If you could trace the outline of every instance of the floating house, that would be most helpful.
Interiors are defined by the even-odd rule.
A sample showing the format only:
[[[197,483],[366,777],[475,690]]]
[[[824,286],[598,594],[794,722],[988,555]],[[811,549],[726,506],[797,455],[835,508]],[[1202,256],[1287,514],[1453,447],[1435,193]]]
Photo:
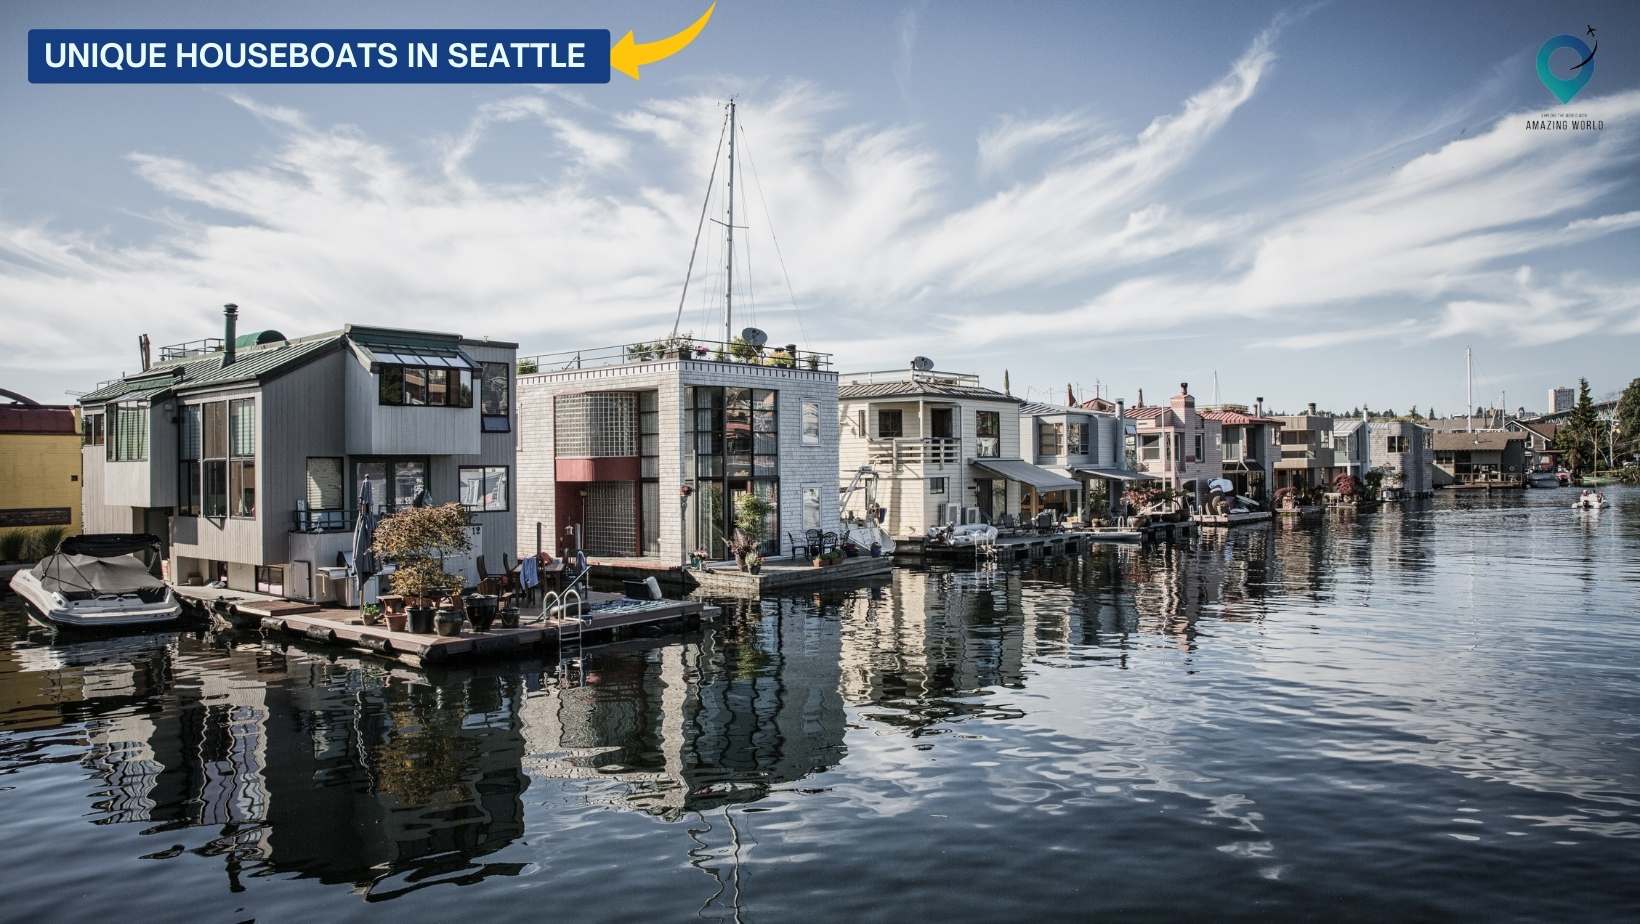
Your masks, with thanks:
[[[1280,416],[1281,457],[1275,465],[1278,488],[1291,487],[1306,491],[1327,489],[1337,473],[1342,470],[1337,463],[1333,444],[1334,418],[1319,413],[1313,401],[1305,414]]]
[[[751,494],[769,502],[763,555],[789,555],[808,529],[838,529],[838,379],[828,354],[737,340],[730,343],[675,337],[660,341],[527,357],[520,362],[519,396],[526,429],[520,441],[518,520],[524,553],[560,552],[566,530],[571,530],[588,556],[616,566],[656,570],[680,568],[696,550],[708,560],[729,559],[739,498]]]
[[[1250,498],[1268,509],[1275,483],[1275,466],[1279,453],[1280,420],[1263,415],[1263,399],[1259,397],[1253,409],[1238,405],[1219,405],[1199,412],[1203,418],[1218,424],[1222,432],[1221,477],[1232,482],[1238,495]]]
[[[28,534],[57,528],[69,535],[80,532],[80,448],[82,441],[74,408],[62,405],[44,405],[16,393],[0,388],[0,445],[0,534],[18,530]],[[94,436],[88,430],[83,439],[88,443]]]
[[[1435,487],[1492,487],[1507,488],[1524,486],[1527,472],[1526,434],[1499,430],[1477,431],[1471,432],[1436,432],[1433,437],[1434,463],[1432,469],[1432,482]]]
[[[1366,419],[1354,417],[1342,417],[1333,419],[1332,432],[1332,445],[1334,452],[1334,478],[1341,474],[1346,474],[1362,480],[1371,466],[1371,446],[1369,426]]]
[[[862,490],[850,491],[846,514],[865,516],[880,507],[885,530],[892,536],[923,535],[933,526],[972,521],[997,523],[1002,517],[1019,517],[1026,494],[1067,505],[1081,488],[1079,481],[1026,461],[1020,452],[1021,400],[981,385],[977,375],[934,370],[930,361],[920,358],[908,369],[844,374],[839,385],[839,479],[845,488],[856,482],[863,469],[870,473]]]
[[[1399,481],[1402,496],[1409,497],[1425,497],[1432,494],[1431,468],[1434,462],[1433,431],[1410,420],[1385,420],[1371,422],[1369,426],[1370,451],[1369,456],[1369,469],[1389,468],[1391,482]]]
[[[1189,392],[1188,383],[1181,383],[1180,392],[1171,398],[1167,405],[1155,406],[1140,405],[1126,411],[1127,418],[1133,421],[1137,466],[1140,471],[1157,479],[1167,488],[1186,494],[1198,508],[1202,505],[1208,494],[1207,483],[1221,476],[1223,469],[1223,434],[1221,421],[1197,412],[1194,398]]]
[[[145,532],[160,536],[170,579],[179,584],[222,582],[232,589],[311,601],[327,595],[317,569],[333,566],[350,546],[361,484],[369,482],[376,512],[388,515],[422,498],[433,503],[460,502],[469,510],[474,555],[446,563],[476,581],[476,557],[483,554],[496,572],[517,548],[511,485],[515,451],[514,344],[441,333],[349,325],[340,330],[293,339],[275,331],[237,334],[237,307],[225,308],[223,336],[161,348],[158,363],[100,386],[80,399],[87,437],[83,450],[82,504],[87,532]]]
[[[1097,411],[1088,407],[1029,403],[1019,406],[1022,457],[1033,464],[1078,483],[1077,489],[1039,491],[1027,485],[1022,488],[1022,514],[1032,516],[1045,509],[1086,520],[1112,513],[1125,485],[1152,477],[1127,467],[1123,423],[1119,406],[1113,404],[1111,412]]]

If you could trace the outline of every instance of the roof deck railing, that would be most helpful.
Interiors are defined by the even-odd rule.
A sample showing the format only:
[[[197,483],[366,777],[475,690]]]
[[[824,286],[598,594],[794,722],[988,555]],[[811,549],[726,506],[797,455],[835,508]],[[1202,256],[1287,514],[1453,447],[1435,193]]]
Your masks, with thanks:
[[[160,347],[159,361],[164,362],[209,353],[220,352],[224,351],[224,339],[213,337]]]
[[[833,354],[799,349],[793,344],[754,347],[743,341],[726,342],[685,336],[678,336],[588,349],[564,351],[519,357],[517,371],[522,375],[641,364],[669,360],[706,361],[819,371],[831,371]]]
[[[981,383],[977,374],[901,368],[890,370],[877,370],[841,373],[839,377],[844,384],[876,384],[898,382],[918,382],[948,384],[979,387]]]

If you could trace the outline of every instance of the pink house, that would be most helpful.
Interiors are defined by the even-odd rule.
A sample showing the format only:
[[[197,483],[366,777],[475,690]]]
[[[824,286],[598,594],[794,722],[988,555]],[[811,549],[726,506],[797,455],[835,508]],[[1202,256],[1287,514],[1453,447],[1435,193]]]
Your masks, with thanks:
[[[1169,488],[1185,492],[1199,507],[1208,495],[1207,482],[1222,475],[1222,423],[1198,413],[1187,383],[1181,383],[1180,393],[1172,397],[1167,405],[1150,406],[1140,405],[1127,410],[1126,417],[1134,422],[1134,448],[1138,470],[1154,476]]]

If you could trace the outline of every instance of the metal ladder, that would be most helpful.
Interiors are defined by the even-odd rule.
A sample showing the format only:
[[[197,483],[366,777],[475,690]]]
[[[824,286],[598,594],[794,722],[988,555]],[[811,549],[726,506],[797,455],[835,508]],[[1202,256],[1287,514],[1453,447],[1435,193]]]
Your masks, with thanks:
[[[561,594],[549,594],[544,612],[555,616],[559,620],[558,641],[558,677],[565,688],[576,688],[582,686],[585,678],[584,647],[584,636],[587,619],[584,614],[583,598],[573,584]]]

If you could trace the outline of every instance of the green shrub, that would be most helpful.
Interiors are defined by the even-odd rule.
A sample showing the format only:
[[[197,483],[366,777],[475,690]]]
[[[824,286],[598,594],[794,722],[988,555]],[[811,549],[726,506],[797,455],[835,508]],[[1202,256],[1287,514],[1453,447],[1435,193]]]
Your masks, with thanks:
[[[22,560],[29,545],[29,535],[25,531],[13,529],[0,535],[0,561],[17,561]]]
[[[65,536],[67,532],[66,528],[58,526],[35,530],[29,537],[30,542],[26,545],[24,556],[27,560],[36,560],[44,558],[52,553]]]

